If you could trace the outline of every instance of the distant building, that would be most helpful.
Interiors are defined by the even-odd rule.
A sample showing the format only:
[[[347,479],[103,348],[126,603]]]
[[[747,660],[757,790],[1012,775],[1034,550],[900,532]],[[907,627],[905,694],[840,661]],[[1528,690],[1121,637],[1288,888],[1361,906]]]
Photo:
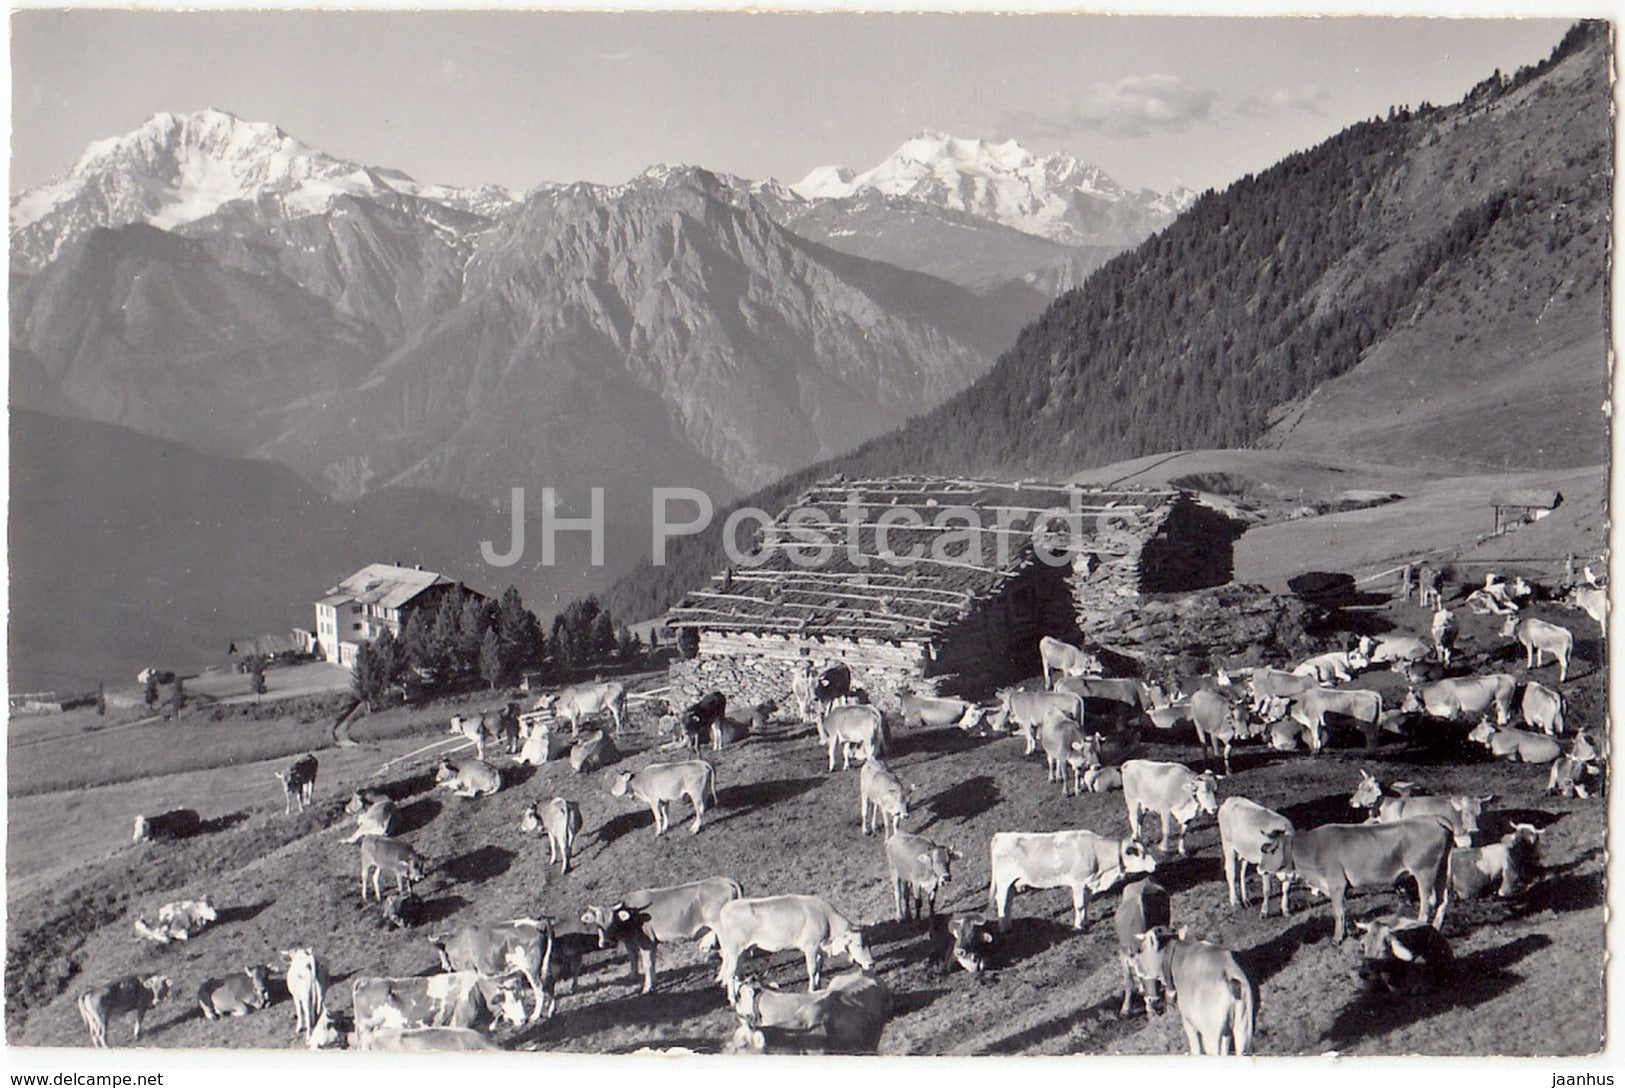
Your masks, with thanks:
[[[415,611],[426,608],[431,615],[439,608],[442,598],[460,583],[443,575],[419,568],[374,562],[328,589],[326,595],[315,602],[317,651],[323,659],[352,669],[360,646],[388,630],[397,639]],[[462,585],[464,596],[484,597]]]

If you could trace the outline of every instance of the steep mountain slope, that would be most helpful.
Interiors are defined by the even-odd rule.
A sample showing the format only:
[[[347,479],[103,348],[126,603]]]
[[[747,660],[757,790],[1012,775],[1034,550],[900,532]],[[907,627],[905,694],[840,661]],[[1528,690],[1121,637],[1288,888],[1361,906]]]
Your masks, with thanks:
[[[231,639],[313,624],[312,603],[326,585],[371,561],[419,562],[489,593],[517,583],[530,606],[545,611],[594,587],[581,533],[560,536],[560,564],[542,568],[535,544],[521,566],[497,570],[484,564],[478,543],[485,538],[504,550],[509,538],[508,513],[422,490],[383,489],[353,504],[330,501],[284,468],[261,461],[221,458],[118,427],[12,409],[11,425],[9,681],[15,690],[92,688],[98,679],[128,683],[144,664],[190,669],[221,660]],[[610,525],[611,561],[627,563],[628,527]],[[539,518],[531,518],[529,541],[540,540]]]
[[[1606,461],[1606,285],[1611,163],[1607,26],[1578,25],[1546,62],[1506,79],[1490,78],[1453,107],[1425,107],[1353,126],[1321,145],[1200,200],[1168,229],[1107,264],[1025,330],[985,378],[932,412],[840,459],[800,472],[747,500],[770,511],[821,474],[920,471],[1057,475],[1154,451],[1265,442],[1278,422],[1289,449],[1321,448],[1335,455],[1348,443],[1369,459],[1423,457],[1435,468],[1578,466]],[[721,565],[715,533],[686,541],[663,572],[645,566],[618,586],[610,599],[619,614],[652,614],[677,595],[683,578],[702,578]],[[1408,405],[1425,395],[1440,405],[1431,415]],[[1394,419],[1408,422],[1402,437],[1381,432]]]
[[[1037,157],[1012,140],[997,145],[928,131],[904,143],[882,163],[859,174],[842,167],[818,167],[791,188],[806,199],[841,199],[868,192],[908,199],[972,215],[1068,245],[1132,245],[1169,222],[1195,199],[1195,194],[1181,187],[1165,195],[1151,190],[1128,191],[1096,167],[1063,153]]]

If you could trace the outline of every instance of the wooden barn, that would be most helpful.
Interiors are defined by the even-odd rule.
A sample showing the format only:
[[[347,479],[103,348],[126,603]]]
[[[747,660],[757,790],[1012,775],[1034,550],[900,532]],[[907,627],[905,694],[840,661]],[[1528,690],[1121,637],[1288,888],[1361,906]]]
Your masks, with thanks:
[[[866,480],[829,479],[811,487],[760,532],[754,551],[683,598],[665,617],[685,655],[671,667],[672,702],[685,704],[714,689],[725,693],[732,708],[787,696],[791,673],[806,659],[820,669],[842,661],[878,706],[893,707],[899,689],[985,696],[996,685],[1038,673],[1037,641],[1047,633],[1079,644],[1092,619],[1117,614],[1143,594],[1191,591],[1230,582],[1236,522],[1178,490],[947,479],[911,476]]]

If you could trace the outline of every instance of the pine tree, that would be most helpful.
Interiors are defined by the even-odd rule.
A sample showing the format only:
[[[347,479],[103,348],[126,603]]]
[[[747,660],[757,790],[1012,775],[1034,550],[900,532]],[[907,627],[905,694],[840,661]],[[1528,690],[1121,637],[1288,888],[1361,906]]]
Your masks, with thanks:
[[[183,679],[177,675],[175,679],[169,702],[169,716],[178,718],[187,704]]]
[[[104,683],[99,681],[97,686],[96,699],[97,716],[105,716],[107,707]]]
[[[479,668],[481,676],[493,690],[508,675],[503,658],[502,643],[496,627],[487,628],[481,644],[479,655]]]
[[[441,600],[430,632],[431,666],[446,678],[457,672],[459,631],[464,602],[461,586],[454,586]]]
[[[459,671],[466,673],[475,673],[479,667],[481,646],[491,619],[486,602],[470,593],[465,599],[459,620],[457,643],[457,655]]]
[[[155,672],[148,669],[144,695],[145,703],[148,708],[155,708],[159,699],[159,687]]]
[[[605,660],[615,653],[617,645],[614,623],[609,613],[601,611],[593,618],[589,633],[590,658],[594,660]]]
[[[266,694],[267,688],[265,679],[264,658],[257,653],[249,657],[250,682],[251,690],[256,696]]]
[[[414,668],[432,669],[434,665],[432,627],[433,619],[425,608],[419,608],[411,611],[402,632],[400,648],[407,665]]]

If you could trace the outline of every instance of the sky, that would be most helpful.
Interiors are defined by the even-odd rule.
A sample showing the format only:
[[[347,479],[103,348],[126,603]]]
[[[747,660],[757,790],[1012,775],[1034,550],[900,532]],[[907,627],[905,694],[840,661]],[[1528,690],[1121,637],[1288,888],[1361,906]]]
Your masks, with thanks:
[[[64,173],[90,141],[128,132],[154,113],[218,107],[248,120],[271,122],[315,148],[369,165],[402,169],[422,182],[458,185],[496,183],[522,190],[546,181],[621,182],[655,163],[691,163],[748,177],[796,181],[817,165],[869,168],[921,130],[1018,142],[1038,154],[1064,149],[1131,187],[1220,187],[1393,105],[1452,101],[1497,67],[1507,72],[1545,57],[1569,20],[1337,18],[1220,18],[1066,15],[461,12],[179,12],[23,10],[11,17],[13,192]]]

